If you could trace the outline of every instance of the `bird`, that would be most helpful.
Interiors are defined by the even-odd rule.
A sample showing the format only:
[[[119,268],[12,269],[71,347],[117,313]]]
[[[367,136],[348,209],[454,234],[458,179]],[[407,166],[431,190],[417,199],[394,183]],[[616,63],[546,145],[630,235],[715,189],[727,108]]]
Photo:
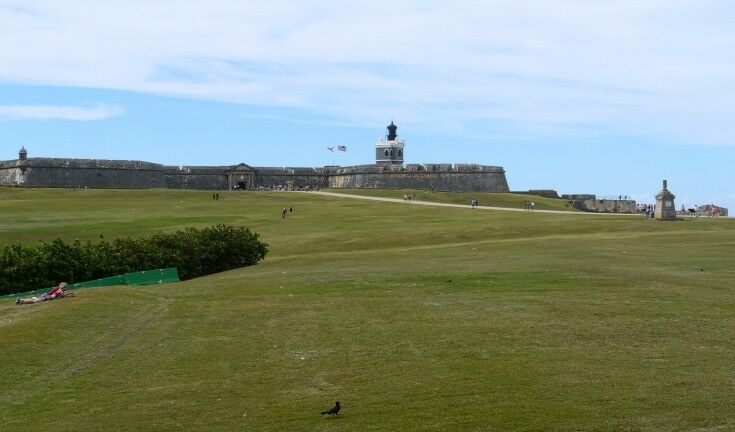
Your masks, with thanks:
[[[339,401],[335,401],[335,406],[330,409],[326,411],[322,411],[320,415],[337,415],[339,412],[341,408],[340,403]]]

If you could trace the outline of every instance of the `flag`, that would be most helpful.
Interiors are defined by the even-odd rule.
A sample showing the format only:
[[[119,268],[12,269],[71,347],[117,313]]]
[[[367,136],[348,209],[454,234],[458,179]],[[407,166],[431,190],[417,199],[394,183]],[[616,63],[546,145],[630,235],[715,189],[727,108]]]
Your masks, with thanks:
[[[347,147],[342,145],[337,147],[339,151],[347,152],[345,151],[347,151]]]
[[[331,152],[335,151],[334,150],[334,147],[331,147],[327,146],[327,149]]]

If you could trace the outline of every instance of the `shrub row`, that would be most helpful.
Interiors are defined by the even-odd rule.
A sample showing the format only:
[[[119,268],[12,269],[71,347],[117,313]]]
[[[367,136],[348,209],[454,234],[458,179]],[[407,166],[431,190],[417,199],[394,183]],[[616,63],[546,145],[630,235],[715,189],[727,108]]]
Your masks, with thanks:
[[[169,233],[161,232],[143,239],[121,238],[110,241],[101,240],[96,242],[76,240],[70,244],[58,238],[50,242],[43,241],[35,246],[12,244],[0,248],[0,295],[22,292],[51,286],[55,282],[65,281],[70,284],[132,272],[169,267],[176,267],[182,280],[255,264],[264,258],[267,252],[267,244],[258,241],[259,235],[244,227],[219,225],[204,229],[188,228]]]

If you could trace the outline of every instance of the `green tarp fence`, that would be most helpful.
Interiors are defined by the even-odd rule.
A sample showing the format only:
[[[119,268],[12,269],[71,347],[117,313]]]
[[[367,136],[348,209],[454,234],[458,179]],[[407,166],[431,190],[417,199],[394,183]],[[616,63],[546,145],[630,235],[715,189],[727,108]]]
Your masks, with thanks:
[[[69,289],[89,288],[98,287],[129,285],[148,285],[172,282],[177,282],[180,280],[178,275],[177,268],[167,268],[163,269],[159,269],[128,273],[121,275],[72,284],[67,285]],[[46,288],[38,290],[0,296],[0,298],[30,297],[44,294],[52,288]]]

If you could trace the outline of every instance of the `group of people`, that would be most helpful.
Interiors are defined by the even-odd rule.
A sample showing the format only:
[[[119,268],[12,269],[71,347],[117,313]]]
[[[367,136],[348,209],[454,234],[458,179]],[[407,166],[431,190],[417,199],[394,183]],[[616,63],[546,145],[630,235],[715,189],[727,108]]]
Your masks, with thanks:
[[[526,200],[523,204],[523,210],[526,211],[533,211],[535,208],[535,202]]]
[[[711,205],[706,205],[704,209],[704,213],[709,217],[713,217],[714,218],[722,216],[722,209],[714,204],[709,204]]]
[[[479,206],[479,201],[476,199],[472,199],[471,202],[471,207],[474,209]]]
[[[282,212],[281,210],[281,215],[282,219],[285,219],[287,214],[288,214],[293,212],[293,208],[291,207],[287,208],[283,208]]]
[[[640,214],[645,214],[648,220],[649,219],[650,220],[654,218],[655,209],[655,205],[651,204],[637,204],[636,209],[637,213]]]
[[[286,186],[282,185],[277,185],[259,186],[258,185],[257,190],[266,191],[287,191],[288,189]]]
[[[409,202],[413,199],[415,198],[415,194],[404,194],[403,198],[404,200],[404,202]]]
[[[67,290],[67,286],[68,286],[66,282],[61,282],[60,284],[53,287],[50,291],[43,295],[39,297],[21,298],[16,299],[15,305],[32,304],[52,300],[59,298],[70,297],[74,296],[73,292]]]
[[[213,200],[219,200],[220,197],[218,192],[214,193],[212,195]]]
[[[707,216],[713,218],[721,217],[724,214],[723,209],[713,204],[709,204],[704,206],[703,213]],[[700,213],[702,213],[701,209],[695,205],[696,216],[699,217]]]
[[[304,186],[296,185],[287,185],[289,186],[278,184],[280,185],[257,186],[255,190],[262,191],[290,191],[288,190],[297,191],[318,191],[321,189],[315,186],[313,187],[308,185]]]

